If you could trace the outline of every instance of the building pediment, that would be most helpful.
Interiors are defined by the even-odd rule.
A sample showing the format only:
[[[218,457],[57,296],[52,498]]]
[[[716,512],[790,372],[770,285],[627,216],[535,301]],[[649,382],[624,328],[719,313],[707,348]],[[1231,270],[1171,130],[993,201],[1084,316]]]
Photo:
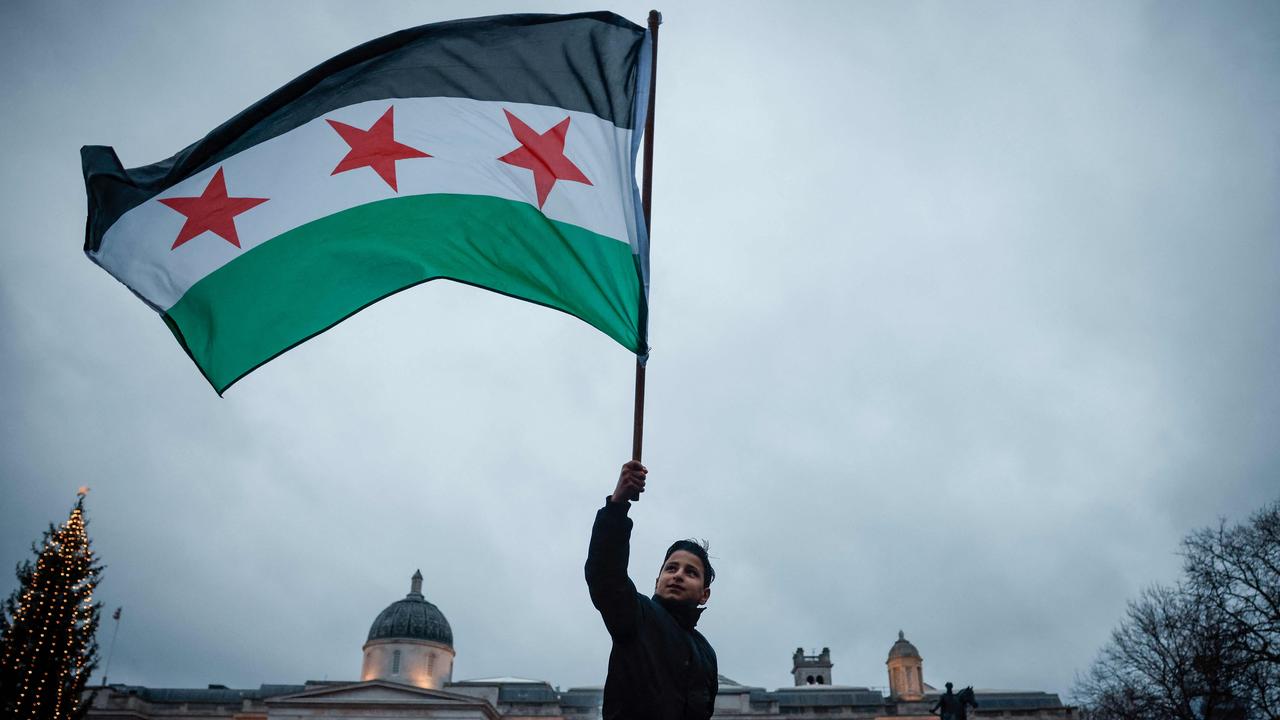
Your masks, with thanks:
[[[408,706],[418,710],[445,709],[456,711],[471,710],[476,713],[474,717],[496,719],[500,716],[489,703],[477,698],[450,692],[423,688],[382,680],[372,680],[345,684],[326,685],[309,689],[302,692],[270,698],[265,702],[272,712],[339,707],[349,710],[354,710],[362,706],[372,708],[384,708],[389,705]],[[452,712],[450,717],[460,717]]]

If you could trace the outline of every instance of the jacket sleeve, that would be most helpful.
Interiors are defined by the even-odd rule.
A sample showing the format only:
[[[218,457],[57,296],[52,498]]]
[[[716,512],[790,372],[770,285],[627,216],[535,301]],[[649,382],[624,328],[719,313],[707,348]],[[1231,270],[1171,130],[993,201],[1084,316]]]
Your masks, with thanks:
[[[606,499],[606,505],[597,512],[593,527],[585,569],[585,574],[592,602],[600,613],[609,632],[615,638],[624,638],[633,634],[638,624],[640,610],[637,591],[627,574],[630,536],[633,522],[627,515],[630,502],[614,503]]]

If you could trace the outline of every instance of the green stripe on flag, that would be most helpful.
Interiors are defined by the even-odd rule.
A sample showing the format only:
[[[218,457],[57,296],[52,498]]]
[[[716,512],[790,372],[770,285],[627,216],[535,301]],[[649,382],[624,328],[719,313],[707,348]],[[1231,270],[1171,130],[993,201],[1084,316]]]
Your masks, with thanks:
[[[637,354],[644,354],[638,335],[642,291],[629,244],[569,224],[553,221],[529,204],[485,196],[437,194],[393,198],[353,208],[303,225],[253,248],[199,281],[165,314],[165,321],[219,394],[256,367],[384,297],[421,282],[446,277],[565,311],[589,323]]]

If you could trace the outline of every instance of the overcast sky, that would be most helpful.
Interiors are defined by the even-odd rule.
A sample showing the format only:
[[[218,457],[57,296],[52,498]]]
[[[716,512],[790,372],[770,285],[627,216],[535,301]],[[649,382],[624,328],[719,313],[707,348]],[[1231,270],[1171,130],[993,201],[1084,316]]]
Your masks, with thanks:
[[[1240,519],[1280,494],[1280,12],[1275,3],[690,3],[661,9],[653,243],[652,340],[645,453],[651,489],[634,509],[632,577],[648,588],[672,538],[708,537],[719,575],[702,626],[729,678],[771,688],[788,685],[792,650],[831,647],[837,684],[886,686],[885,655],[901,628],[922,652],[926,682],[1068,692],[1140,588],[1178,578],[1180,537],[1221,517]],[[124,610],[110,680],[176,688],[358,678],[363,639],[376,613],[405,594],[415,568],[455,631],[455,679],[514,674],[565,686],[602,684],[609,644],[581,577],[590,523],[630,450],[633,357],[602,334],[566,315],[468,287],[436,281],[392,297],[263,367],[218,398],[152,311],[82,255],[85,198],[77,150],[84,144],[112,144],[128,168],[164,159],[311,66],[361,42],[404,27],[472,15],[599,9],[576,3],[41,2],[0,5],[0,218],[0,593],[48,521],[64,519],[78,485],[89,484],[90,533],[108,569],[97,597]],[[619,3],[611,9],[642,24],[650,5]]]

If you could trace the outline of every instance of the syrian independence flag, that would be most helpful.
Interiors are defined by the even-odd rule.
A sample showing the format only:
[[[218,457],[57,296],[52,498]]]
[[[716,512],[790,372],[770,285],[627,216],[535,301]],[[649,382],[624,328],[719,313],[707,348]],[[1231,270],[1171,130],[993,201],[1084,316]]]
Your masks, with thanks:
[[[251,370],[386,296],[428,280],[444,277],[564,311],[596,327],[642,358],[646,355],[648,246],[635,179],[635,163],[647,103],[651,44],[644,29],[610,12],[563,15],[512,15],[433,24],[395,33],[352,49],[307,72],[164,162],[125,171],[111,147],[85,146],[82,157],[89,206],[85,252],[157,311],[219,395]]]

